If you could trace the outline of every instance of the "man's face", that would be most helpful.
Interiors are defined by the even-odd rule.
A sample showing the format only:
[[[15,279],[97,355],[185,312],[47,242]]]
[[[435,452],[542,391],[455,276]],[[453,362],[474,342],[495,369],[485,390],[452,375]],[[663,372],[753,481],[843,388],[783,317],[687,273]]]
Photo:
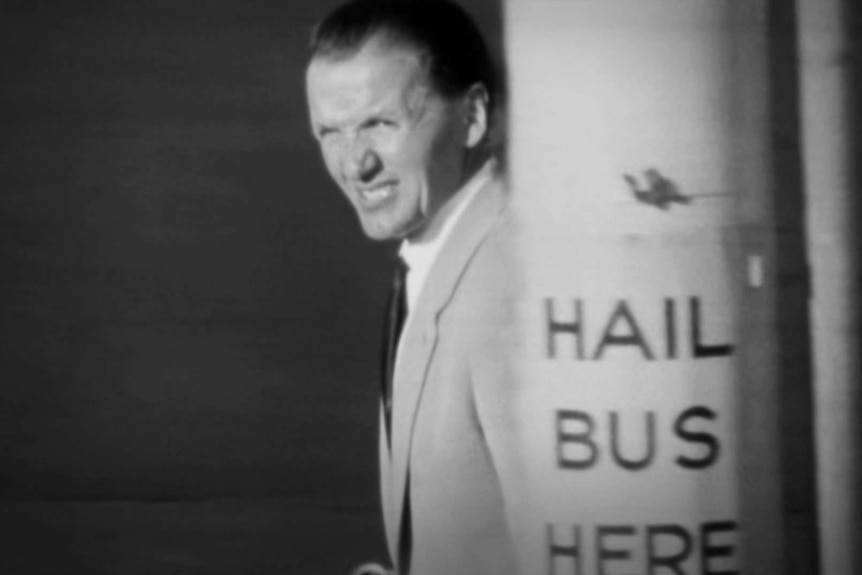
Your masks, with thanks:
[[[318,57],[310,63],[306,79],[312,129],[319,142],[327,169],[356,210],[365,233],[372,239],[381,240],[411,237],[422,230],[438,210],[460,187],[464,173],[467,131],[461,100],[444,98],[433,86],[417,51],[409,46],[394,45],[372,38],[358,53],[341,59]]]

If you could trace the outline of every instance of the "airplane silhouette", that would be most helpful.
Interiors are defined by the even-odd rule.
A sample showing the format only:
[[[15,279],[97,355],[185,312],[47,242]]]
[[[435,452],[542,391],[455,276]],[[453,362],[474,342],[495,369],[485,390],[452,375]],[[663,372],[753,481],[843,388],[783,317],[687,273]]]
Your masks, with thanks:
[[[647,185],[647,189],[640,189],[637,180],[629,174],[624,174],[623,177],[628,184],[634,196],[639,201],[666,211],[673,203],[688,204],[692,198],[681,193],[678,187],[674,182],[660,174],[658,170],[651,168],[643,172]]]

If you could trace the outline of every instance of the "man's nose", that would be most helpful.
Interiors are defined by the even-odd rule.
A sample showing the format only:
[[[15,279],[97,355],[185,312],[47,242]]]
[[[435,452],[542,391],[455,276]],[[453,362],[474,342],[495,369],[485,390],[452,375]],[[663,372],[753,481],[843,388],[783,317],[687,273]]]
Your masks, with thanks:
[[[375,177],[379,174],[383,166],[381,158],[373,148],[361,142],[356,142],[350,155],[348,169],[348,174],[351,179],[366,183],[373,181]]]

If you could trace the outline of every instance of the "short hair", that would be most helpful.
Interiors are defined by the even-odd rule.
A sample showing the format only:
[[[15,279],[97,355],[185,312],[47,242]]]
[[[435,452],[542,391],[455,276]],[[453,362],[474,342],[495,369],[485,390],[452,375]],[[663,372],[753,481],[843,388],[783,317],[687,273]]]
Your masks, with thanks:
[[[461,7],[449,0],[351,0],[335,10],[314,28],[311,40],[311,57],[346,57],[358,52],[368,40],[380,34],[389,35],[392,40],[404,42],[425,53],[429,59],[429,75],[434,88],[447,97],[460,96],[476,83],[483,84],[489,95],[488,108],[492,110],[498,97],[498,83],[489,50],[475,22]]]

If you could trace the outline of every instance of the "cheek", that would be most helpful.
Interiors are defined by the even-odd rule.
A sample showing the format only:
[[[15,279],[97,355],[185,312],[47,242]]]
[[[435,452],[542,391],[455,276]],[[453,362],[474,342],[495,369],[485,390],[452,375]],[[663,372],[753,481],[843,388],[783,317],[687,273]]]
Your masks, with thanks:
[[[404,177],[421,180],[427,178],[429,153],[428,142],[414,139],[408,138],[389,148],[383,155],[383,162],[388,168],[398,172]]]
[[[324,146],[322,149],[322,155],[325,166],[331,177],[335,180],[340,183],[341,179],[341,172],[340,168],[341,162],[341,155],[333,148]]]
[[[462,148],[461,143],[463,141],[461,125],[455,122],[452,122],[442,127],[433,140],[429,152],[435,162],[442,163],[447,163],[454,158],[459,156]]]

